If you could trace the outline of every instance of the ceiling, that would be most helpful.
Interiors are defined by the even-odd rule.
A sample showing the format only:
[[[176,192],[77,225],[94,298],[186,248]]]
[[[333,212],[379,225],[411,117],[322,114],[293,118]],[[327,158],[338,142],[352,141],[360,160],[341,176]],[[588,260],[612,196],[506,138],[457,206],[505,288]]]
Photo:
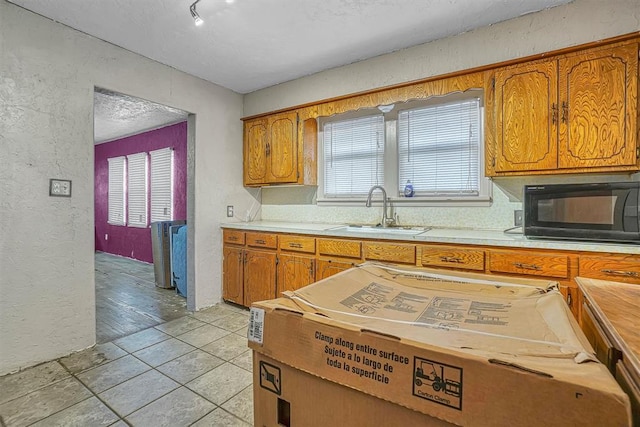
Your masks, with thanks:
[[[100,89],[96,89],[94,93],[94,143],[97,144],[159,128],[187,120],[188,114],[184,111],[130,96]]]
[[[91,35],[167,65],[240,93],[247,93],[325,70],[478,28],[525,14],[567,3],[571,0],[200,0],[195,8],[205,24],[196,26],[188,8],[195,0],[7,0],[12,3]],[[122,94],[97,89],[95,96],[94,121],[94,143],[105,142],[186,120],[186,112]]]
[[[199,0],[196,10],[204,21],[203,25],[196,27],[189,11],[191,0],[7,0],[15,4],[91,35],[185,72],[241,93],[246,93],[328,69],[464,32],[529,13],[569,2],[569,0],[236,0]]]

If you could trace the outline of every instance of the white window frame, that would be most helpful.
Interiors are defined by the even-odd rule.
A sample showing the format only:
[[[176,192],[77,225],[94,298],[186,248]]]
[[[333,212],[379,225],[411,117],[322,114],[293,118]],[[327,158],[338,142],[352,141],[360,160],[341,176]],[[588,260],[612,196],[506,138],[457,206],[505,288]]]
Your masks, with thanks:
[[[144,228],[148,227],[148,202],[149,198],[148,179],[148,156],[146,152],[141,152],[125,156],[127,157],[127,226],[131,227]]]
[[[123,155],[118,157],[108,158],[108,216],[107,220],[108,224],[118,226],[126,226],[126,159]]]
[[[490,179],[484,176],[484,103],[481,89],[473,89],[468,91],[442,96],[397,103],[391,111],[384,114],[385,119],[384,180],[383,186],[388,196],[396,206],[454,206],[459,207],[490,206],[492,199],[492,187]],[[479,148],[478,152],[479,178],[479,195],[437,195],[406,197],[400,192],[399,178],[398,148],[397,133],[397,119],[399,111],[433,105],[450,103],[459,100],[480,98]],[[323,128],[326,123],[356,116],[377,115],[381,112],[377,109],[361,109],[356,113],[348,113],[320,119],[319,127],[318,170],[318,177],[319,183],[317,195],[317,205],[340,206],[363,206],[367,196],[331,197],[325,197],[324,180],[324,141]],[[380,199],[379,194],[375,194],[375,200]]]
[[[168,147],[158,150],[150,151],[151,166],[150,217],[151,222],[174,220],[174,171],[175,165],[173,148]]]

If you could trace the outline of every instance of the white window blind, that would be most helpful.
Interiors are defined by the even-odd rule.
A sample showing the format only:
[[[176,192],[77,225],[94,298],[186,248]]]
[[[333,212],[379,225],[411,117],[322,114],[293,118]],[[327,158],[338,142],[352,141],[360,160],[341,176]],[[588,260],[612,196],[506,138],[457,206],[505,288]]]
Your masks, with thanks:
[[[376,115],[353,119],[326,123],[323,127],[323,146],[324,172],[323,179],[324,197],[331,198],[345,197],[366,195],[373,185],[382,185],[384,178],[384,120],[382,115]]]
[[[125,157],[121,156],[107,159],[108,163],[108,223],[112,225],[125,225],[125,170],[126,168]]]
[[[174,152],[170,147],[150,152],[151,162],[151,222],[169,220],[173,220],[173,162]]]
[[[402,111],[398,115],[398,140],[399,190],[401,194],[408,179],[412,183],[416,196],[469,196],[478,195],[480,191],[480,117],[480,99],[474,98],[449,103]]]
[[[148,197],[148,157],[146,152],[127,155],[127,177],[128,189],[127,196],[128,218],[127,225],[134,227],[147,227],[148,207],[147,203]]]

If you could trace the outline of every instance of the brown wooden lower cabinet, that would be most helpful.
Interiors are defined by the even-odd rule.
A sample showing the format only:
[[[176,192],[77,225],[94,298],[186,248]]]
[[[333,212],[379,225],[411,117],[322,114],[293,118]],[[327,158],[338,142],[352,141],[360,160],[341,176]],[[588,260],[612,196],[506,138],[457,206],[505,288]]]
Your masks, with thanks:
[[[240,247],[229,246],[225,245],[223,249],[223,300],[230,301],[242,305],[244,304],[244,282],[243,278],[244,260],[244,250]]]
[[[342,271],[348,270],[356,265],[361,262],[358,260],[349,262],[344,260],[324,259],[317,259],[316,277],[316,281],[318,281],[329,277]]]
[[[562,295],[577,320],[581,323],[582,295],[574,280],[576,276],[611,280],[629,283],[640,284],[640,256],[609,253],[584,253],[568,251],[519,248],[504,248],[489,246],[427,243],[421,244],[398,241],[378,241],[370,239],[355,239],[320,236],[224,229],[223,299],[249,307],[253,301],[277,297],[283,290],[294,290],[338,273],[367,260],[414,265],[419,266],[502,275],[553,280],[558,281]]]
[[[277,280],[277,296],[280,297],[282,292],[287,291],[294,291],[315,282],[315,259],[309,256],[282,254],[278,257]]]

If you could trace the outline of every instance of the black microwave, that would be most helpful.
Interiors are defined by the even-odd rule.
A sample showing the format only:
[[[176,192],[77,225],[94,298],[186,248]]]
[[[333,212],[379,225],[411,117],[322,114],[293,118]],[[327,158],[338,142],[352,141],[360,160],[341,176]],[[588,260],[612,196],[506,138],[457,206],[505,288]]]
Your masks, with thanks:
[[[533,238],[565,239],[640,243],[640,225],[639,204],[640,182],[621,182],[617,183],[569,184],[545,185],[528,185],[524,187],[524,235]]]

